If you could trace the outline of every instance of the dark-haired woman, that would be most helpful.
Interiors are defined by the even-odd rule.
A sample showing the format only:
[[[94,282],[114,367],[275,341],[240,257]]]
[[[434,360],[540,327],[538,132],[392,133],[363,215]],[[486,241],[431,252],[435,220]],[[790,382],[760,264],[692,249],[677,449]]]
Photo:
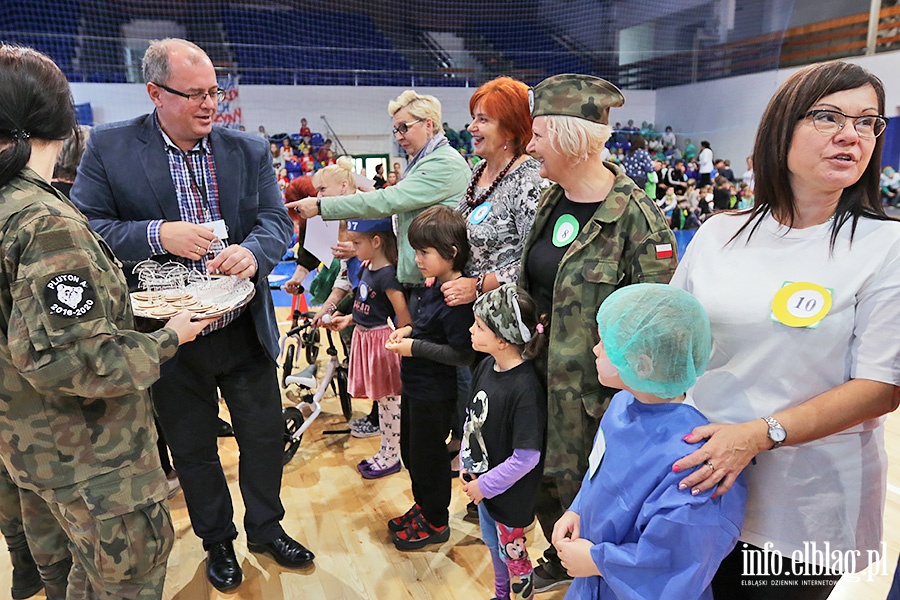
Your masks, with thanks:
[[[697,158],[698,162],[699,182],[700,187],[712,184],[712,173],[714,169],[713,154],[709,141],[703,140],[701,143],[701,150]]]
[[[861,67],[840,61],[810,66],[794,74],[778,90],[763,115],[752,154],[756,177],[756,206],[749,211],[718,214],[707,220],[692,242],[671,283],[695,294],[709,314],[715,343],[707,372],[699,379],[692,393],[697,406],[713,423],[686,433],[685,442],[705,444],[673,466],[676,471],[707,464],[680,482],[682,489],[696,493],[715,487],[724,494],[743,470],[750,493],[740,544],[723,563],[713,583],[716,598],[826,598],[842,572],[857,572],[874,560],[881,543],[887,467],[881,417],[896,408],[900,366],[900,223],[885,216],[877,193],[883,139],[885,98],[882,81]],[[746,586],[748,577],[766,584],[759,587]]]
[[[69,539],[74,563],[69,578],[68,597],[160,598],[162,594],[166,561],[175,535],[166,505],[167,485],[155,448],[156,434],[147,389],[159,376],[159,365],[174,355],[179,344],[192,340],[210,321],[192,322],[189,312],[182,312],[153,334],[133,332],[133,317],[126,281],[116,258],[65,196],[50,185],[54,163],[65,139],[75,127],[74,108],[66,77],[50,59],[32,49],[0,45],[0,290],[0,454],[16,485],[41,496]]]

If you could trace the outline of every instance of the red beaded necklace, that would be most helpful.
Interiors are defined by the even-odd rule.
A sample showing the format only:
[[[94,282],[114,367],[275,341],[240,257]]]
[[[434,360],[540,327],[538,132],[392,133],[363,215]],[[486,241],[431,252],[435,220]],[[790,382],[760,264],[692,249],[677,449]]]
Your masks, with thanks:
[[[466,192],[465,199],[467,205],[471,208],[475,208],[484,203],[521,155],[517,153],[512,159],[497,176],[485,192],[476,199],[475,196],[475,190],[477,182],[487,167],[487,162],[483,161],[477,165],[469,186]]]

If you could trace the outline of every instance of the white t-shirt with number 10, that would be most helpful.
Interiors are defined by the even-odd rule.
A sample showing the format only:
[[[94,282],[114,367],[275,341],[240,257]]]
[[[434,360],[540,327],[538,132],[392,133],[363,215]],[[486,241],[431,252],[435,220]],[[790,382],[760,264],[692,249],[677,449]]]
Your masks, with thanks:
[[[728,242],[748,216],[723,214],[710,218],[696,234],[671,282],[699,299],[711,320],[713,349],[709,366],[692,391],[697,406],[712,422],[737,423],[751,421],[794,406],[856,377],[900,385],[900,222],[860,219],[851,246],[849,221],[842,227],[832,252],[829,247],[832,222],[798,230],[784,227],[767,215],[748,242],[749,227],[735,241]],[[762,548],[770,541],[776,550],[789,557],[793,552],[829,544],[830,550],[857,551],[855,570],[863,569],[868,562],[865,550],[876,549],[881,539],[887,463],[881,417],[813,442],[761,453],[745,471],[750,492],[742,540]]]

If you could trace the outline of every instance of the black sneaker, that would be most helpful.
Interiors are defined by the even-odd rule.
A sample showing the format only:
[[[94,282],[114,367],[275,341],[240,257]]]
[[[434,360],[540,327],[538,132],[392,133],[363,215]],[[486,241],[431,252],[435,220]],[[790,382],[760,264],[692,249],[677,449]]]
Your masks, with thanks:
[[[532,578],[535,593],[541,593],[549,591],[560,586],[569,585],[573,578],[566,573],[562,566],[556,566],[541,557],[533,571]]]
[[[445,525],[441,527],[434,526],[420,513],[416,514],[404,529],[394,534],[392,540],[396,548],[402,550],[413,550],[420,549],[429,544],[440,544],[449,540],[450,532],[449,525]]]
[[[463,516],[463,520],[472,523],[476,524],[480,522],[478,509],[477,505],[473,502],[469,502],[466,507],[466,514]]]
[[[412,521],[414,517],[421,514],[421,507],[416,503],[407,511],[402,515],[389,520],[387,525],[389,530],[394,533],[401,531],[407,527]]]

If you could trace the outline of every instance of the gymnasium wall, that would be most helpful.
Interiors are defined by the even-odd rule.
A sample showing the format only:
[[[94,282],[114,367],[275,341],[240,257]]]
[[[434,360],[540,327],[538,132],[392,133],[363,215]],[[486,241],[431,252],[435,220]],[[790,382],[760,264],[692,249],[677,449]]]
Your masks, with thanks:
[[[611,111],[611,120],[624,123],[631,118],[639,125],[643,121],[654,122],[659,129],[671,124],[681,138],[690,137],[698,148],[700,139],[709,139],[716,156],[731,158],[736,172],[742,172],[745,158],[750,152],[758,123],[766,103],[777,88],[795,69],[787,69],[655,90],[625,90],[626,106]],[[384,87],[301,86],[249,86],[240,87],[241,105],[245,128],[252,133],[263,123],[270,133],[298,131],[300,117],[308,118],[311,129],[326,133],[320,115],[325,115],[350,154],[393,153],[387,103],[401,92],[402,88]],[[97,84],[75,83],[71,85],[76,103],[91,102],[96,123],[102,123],[126,119],[153,110],[142,84]],[[879,75],[885,83],[887,96],[887,117],[897,116],[900,103],[900,79],[895,76],[900,60],[900,52],[851,59]],[[421,87],[417,91],[434,95],[442,101],[444,120],[457,129],[469,122],[468,102],[474,88],[439,88]]]

